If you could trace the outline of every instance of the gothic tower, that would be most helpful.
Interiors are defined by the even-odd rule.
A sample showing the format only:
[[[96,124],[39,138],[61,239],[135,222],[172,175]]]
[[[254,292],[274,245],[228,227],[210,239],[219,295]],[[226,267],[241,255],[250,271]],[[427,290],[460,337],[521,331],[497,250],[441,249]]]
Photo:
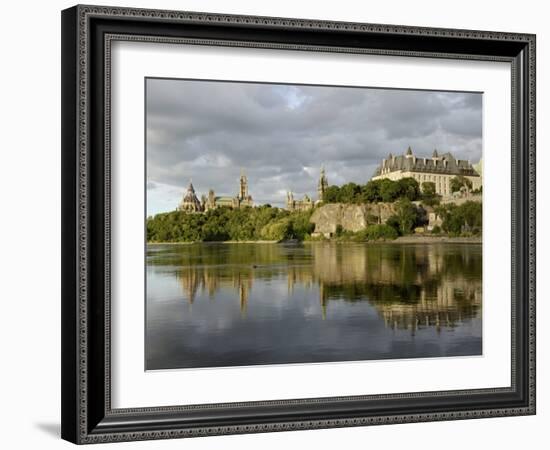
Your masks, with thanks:
[[[323,201],[323,198],[326,191],[328,187],[328,180],[326,176],[324,167],[322,167],[318,183],[318,201]]]
[[[241,171],[240,182],[240,186],[238,198],[242,201],[248,199],[248,184],[247,177],[245,176],[243,171]]]
[[[294,210],[294,205],[295,205],[292,191],[287,191],[287,209],[291,211]]]

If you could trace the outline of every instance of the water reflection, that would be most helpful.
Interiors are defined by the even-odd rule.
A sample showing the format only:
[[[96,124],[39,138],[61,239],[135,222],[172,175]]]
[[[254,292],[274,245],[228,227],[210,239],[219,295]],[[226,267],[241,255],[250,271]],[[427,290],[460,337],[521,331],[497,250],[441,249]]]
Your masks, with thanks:
[[[150,245],[147,251],[147,368],[190,367],[254,364],[481,354],[481,284],[482,262],[480,245],[378,245],[314,243],[289,246],[273,244],[224,244]]]

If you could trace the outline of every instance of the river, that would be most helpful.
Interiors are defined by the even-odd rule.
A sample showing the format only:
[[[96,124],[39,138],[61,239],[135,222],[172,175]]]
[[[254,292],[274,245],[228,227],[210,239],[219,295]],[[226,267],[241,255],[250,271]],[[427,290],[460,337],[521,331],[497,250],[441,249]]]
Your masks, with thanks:
[[[376,244],[316,242],[292,245],[259,243],[148,244],[146,252],[146,330],[145,349],[147,370],[251,365],[480,355],[482,351],[482,246],[478,244]]]

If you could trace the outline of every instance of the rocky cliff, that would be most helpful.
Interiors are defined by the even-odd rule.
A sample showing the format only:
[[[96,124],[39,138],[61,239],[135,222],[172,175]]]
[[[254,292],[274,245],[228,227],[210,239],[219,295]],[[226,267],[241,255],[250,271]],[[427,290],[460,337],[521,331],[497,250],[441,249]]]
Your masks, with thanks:
[[[355,232],[364,229],[367,225],[385,223],[390,216],[394,214],[394,209],[393,204],[385,203],[355,205],[357,204],[348,204],[335,203],[324,205],[316,209],[312,215],[310,221],[315,224],[314,234],[320,234],[328,236],[335,233],[338,225],[341,225],[343,230]]]

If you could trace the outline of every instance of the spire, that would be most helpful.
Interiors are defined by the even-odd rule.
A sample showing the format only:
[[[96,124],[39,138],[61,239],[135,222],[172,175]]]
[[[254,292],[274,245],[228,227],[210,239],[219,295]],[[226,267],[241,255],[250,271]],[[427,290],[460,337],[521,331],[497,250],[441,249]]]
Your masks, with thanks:
[[[390,152],[388,156],[388,160],[392,160],[393,158],[393,156],[391,152]]]
[[[238,198],[241,200],[248,198],[248,181],[243,169],[241,167],[241,173],[239,183],[239,191]]]
[[[412,156],[413,154],[411,147],[409,146],[406,153],[407,156]]]
[[[195,192],[193,184],[192,185],[192,180],[190,180],[190,185],[189,183],[188,191],[193,193]]]
[[[324,166],[321,166],[321,170],[318,182],[318,201],[322,201],[326,190],[328,187],[328,180],[325,173],[325,169]]]
[[[437,149],[434,149],[433,153],[432,158],[437,158],[438,156],[438,154]]]

